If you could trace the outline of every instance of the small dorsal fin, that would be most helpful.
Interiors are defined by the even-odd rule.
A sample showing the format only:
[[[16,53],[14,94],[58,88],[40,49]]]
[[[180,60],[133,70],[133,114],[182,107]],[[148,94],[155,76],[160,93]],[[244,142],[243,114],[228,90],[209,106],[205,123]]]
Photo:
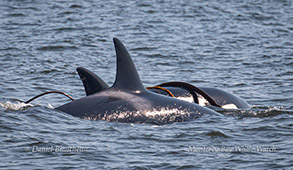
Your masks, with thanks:
[[[115,47],[117,60],[117,64],[116,79],[113,86],[111,87],[116,88],[131,91],[145,91],[145,89],[141,81],[134,64],[132,59],[129,54],[127,50],[124,46],[120,41],[119,39],[115,38],[113,38],[114,45]]]
[[[82,67],[79,67],[76,69],[79,75],[81,80],[82,80],[85,90],[87,96],[103,90],[109,88],[109,86],[99,77],[95,74],[88,70]]]

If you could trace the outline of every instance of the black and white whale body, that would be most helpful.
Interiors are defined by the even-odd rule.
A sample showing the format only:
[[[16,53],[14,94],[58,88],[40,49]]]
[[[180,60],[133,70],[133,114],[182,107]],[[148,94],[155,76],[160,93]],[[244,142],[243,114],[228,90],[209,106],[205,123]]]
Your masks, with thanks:
[[[215,103],[225,109],[249,109],[250,107],[247,102],[243,99],[233,94],[217,88],[207,87],[198,87],[198,88],[211,98],[212,98]],[[158,85],[169,90],[176,98],[190,102],[194,102],[200,104],[201,106],[212,105],[210,101],[200,94],[200,93],[184,89],[183,87],[176,87],[171,85],[169,86],[165,86],[164,84],[168,84],[177,83],[175,82],[168,82],[161,85]],[[166,95],[168,94],[162,90],[158,89],[150,89],[154,92]]]
[[[250,107],[246,101],[238,96],[237,96],[233,94],[217,88],[205,87],[198,87],[202,90],[215,100],[216,103],[221,106],[227,106],[232,104],[236,106],[236,108],[231,107],[234,109],[249,109]],[[230,107],[225,107],[228,108]]]
[[[193,103],[197,103],[202,106],[213,105],[213,103],[207,99],[209,97],[219,106],[225,109],[249,109],[250,107],[246,101],[239,97],[233,94],[220,89],[208,87],[197,87],[202,93],[196,91],[192,88],[197,88],[192,85],[187,83],[181,82],[168,82],[158,85],[158,86],[166,88],[168,90],[178,99],[184,100]],[[93,94],[109,87],[104,81],[95,74],[85,68],[79,67],[77,71],[84,85],[85,90],[87,95]],[[158,94],[169,95],[166,91],[157,88],[149,89],[149,90]],[[191,89],[185,88],[187,86],[192,86]]]
[[[89,88],[92,90],[86,91],[88,96],[74,101],[61,106],[56,109],[81,118],[97,120],[102,120],[126,122],[160,123],[169,123],[179,121],[183,121],[198,117],[205,114],[218,115],[222,115],[212,110],[195,104],[161,95],[146,90],[142,84],[133,62],[124,45],[116,38],[113,39],[115,47],[117,60],[117,68],[116,79],[112,87],[107,88],[107,85],[103,85],[96,88]],[[99,84],[100,80],[88,73],[92,73],[84,69],[81,68],[78,70],[80,75],[84,76],[83,84],[88,87],[95,83]],[[100,92],[92,93],[96,90]]]

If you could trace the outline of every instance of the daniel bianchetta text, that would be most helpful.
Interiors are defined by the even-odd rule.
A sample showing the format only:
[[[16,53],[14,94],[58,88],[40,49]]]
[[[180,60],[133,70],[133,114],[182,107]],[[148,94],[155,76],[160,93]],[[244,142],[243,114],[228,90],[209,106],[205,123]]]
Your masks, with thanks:
[[[34,147],[29,147],[25,148],[25,151],[28,152],[87,152],[91,149],[88,147],[72,146],[67,147],[61,146],[46,146],[42,147],[38,146],[32,146]]]
[[[235,152],[276,152],[277,148],[274,146],[223,146],[219,147],[205,146],[189,146],[188,151],[189,152],[195,152],[199,153],[210,152],[230,152],[228,153]]]

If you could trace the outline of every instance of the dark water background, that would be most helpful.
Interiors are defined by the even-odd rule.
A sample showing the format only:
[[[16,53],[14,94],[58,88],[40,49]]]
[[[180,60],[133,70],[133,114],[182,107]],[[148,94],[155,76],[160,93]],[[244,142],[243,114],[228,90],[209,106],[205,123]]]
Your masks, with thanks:
[[[216,168],[241,169],[291,169],[293,165],[293,42],[293,2],[289,0],[205,1],[169,1],[165,0],[121,1],[116,0],[102,1],[96,0],[78,1],[42,0],[36,1],[0,0],[0,105],[0,169],[66,169],[70,168],[85,169],[212,169]],[[24,101],[37,94],[51,90],[59,90],[69,93],[76,99],[85,95],[81,81],[75,71],[76,67],[83,66],[95,72],[111,85],[115,77],[115,53],[112,41],[112,37],[117,37],[125,44],[133,58],[144,85],[149,86],[172,80],[185,81],[198,86],[215,87],[231,92],[242,97],[253,107],[249,110],[225,111],[223,117],[205,116],[191,121],[163,125],[133,124],[84,120],[50,109],[49,104],[55,107],[69,101],[62,96],[58,95],[47,96],[33,102],[35,107],[23,110],[17,110],[19,100]]]

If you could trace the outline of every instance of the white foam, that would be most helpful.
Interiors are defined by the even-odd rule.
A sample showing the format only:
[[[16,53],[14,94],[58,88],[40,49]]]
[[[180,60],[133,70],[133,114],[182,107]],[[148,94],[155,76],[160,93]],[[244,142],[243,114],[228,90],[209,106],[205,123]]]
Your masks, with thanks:
[[[49,102],[47,107],[50,109],[54,109],[54,108]]]
[[[164,121],[169,122],[173,122],[175,121],[177,117],[182,117],[182,118],[191,116],[190,115],[190,112],[187,110],[180,110],[176,108],[168,109],[170,108],[162,108],[158,109],[149,110],[141,111],[129,111],[123,112],[117,111],[110,114],[106,113],[101,117],[99,115],[96,117],[84,117],[84,119],[91,120],[99,120],[113,121],[117,121],[125,119],[131,120],[138,117],[146,118],[150,119],[154,119],[158,120],[162,122]]]
[[[33,106],[32,104],[28,104],[21,102],[17,102],[13,103],[9,101],[8,101],[4,103],[1,103],[0,101],[0,107],[2,107],[9,110],[23,110],[27,108],[33,107]]]

